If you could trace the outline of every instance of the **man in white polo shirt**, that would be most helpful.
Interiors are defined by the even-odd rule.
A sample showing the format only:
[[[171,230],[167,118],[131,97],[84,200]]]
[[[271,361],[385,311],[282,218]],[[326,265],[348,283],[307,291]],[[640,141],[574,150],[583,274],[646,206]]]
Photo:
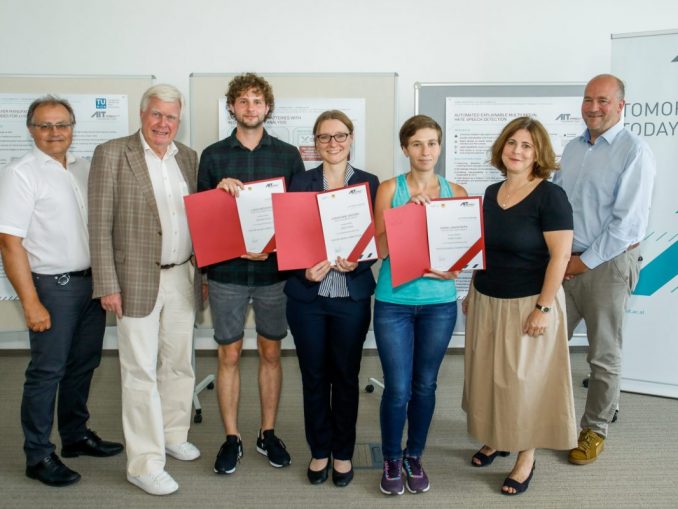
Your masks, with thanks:
[[[4,168],[0,174],[0,248],[5,271],[20,299],[29,331],[31,358],[27,369],[21,408],[21,420],[25,438],[24,446],[27,462],[26,475],[52,486],[65,486],[80,480],[80,475],[63,464],[55,452],[55,445],[49,441],[58,392],[58,427],[62,443],[62,456],[112,456],[124,450],[122,444],[104,441],[86,427],[89,417],[87,402],[93,371],[100,363],[105,323],[105,315],[98,300],[93,300],[87,225],[87,198],[88,162],[69,153],[75,120],[72,108],[67,101],[53,96],[45,96],[34,101],[27,112],[27,126],[36,146],[33,150]]]

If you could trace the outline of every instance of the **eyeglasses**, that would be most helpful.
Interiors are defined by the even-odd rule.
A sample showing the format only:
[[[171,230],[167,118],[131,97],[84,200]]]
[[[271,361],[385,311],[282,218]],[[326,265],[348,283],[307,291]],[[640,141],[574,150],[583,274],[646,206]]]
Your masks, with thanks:
[[[54,128],[59,132],[63,132],[68,130],[72,128],[75,124],[75,122],[69,123],[60,123],[62,122],[54,124],[50,123],[44,123],[40,124],[30,123],[31,127],[36,128],[43,132],[51,132]]]
[[[350,135],[350,133],[337,133],[333,135],[326,134],[322,134],[316,135],[316,140],[320,143],[325,144],[329,143],[333,139],[339,143],[345,142]]]

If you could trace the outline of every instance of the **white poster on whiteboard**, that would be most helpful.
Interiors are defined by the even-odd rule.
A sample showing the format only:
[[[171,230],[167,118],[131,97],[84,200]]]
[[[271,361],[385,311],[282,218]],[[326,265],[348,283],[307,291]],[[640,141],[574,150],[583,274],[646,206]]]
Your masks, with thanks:
[[[307,170],[318,166],[321,162],[320,158],[315,149],[312,129],[316,119],[323,111],[335,109],[344,112],[351,120],[354,125],[353,144],[350,155],[350,162],[353,167],[360,169],[365,169],[365,132],[365,98],[328,98],[324,99],[310,98],[300,98],[288,99],[284,98],[275,100],[275,109],[271,117],[265,122],[264,126],[269,134],[298,148]],[[229,136],[237,124],[228,112],[225,97],[221,97],[218,102],[219,114],[219,140],[223,139]]]
[[[658,165],[647,235],[640,246],[644,260],[637,286],[627,305],[624,327],[624,345],[621,390],[645,393],[678,398],[678,371],[675,364],[678,359],[678,235],[678,199],[675,191],[678,187],[678,31],[657,33],[625,34],[612,37],[612,72],[624,81],[626,86],[625,127],[645,139],[653,150]]]
[[[111,139],[129,135],[128,108],[128,99],[126,95],[97,94],[60,94],[60,97],[68,100],[74,111],[76,123],[73,133],[73,142],[69,150],[74,154],[89,160],[96,146]],[[42,94],[20,94],[0,93],[0,167],[6,166],[13,159],[18,158],[33,148],[33,142],[26,125],[26,115],[31,102]]]
[[[470,196],[483,196],[487,186],[504,178],[498,170],[490,165],[491,147],[503,128],[514,118],[525,116],[533,117],[540,121],[548,132],[558,160],[567,142],[579,135],[586,127],[581,118],[581,97],[446,97],[446,128],[445,137],[446,155],[445,166],[447,179],[464,187]],[[471,273],[462,273],[456,281],[458,294],[463,297],[467,294],[471,279]]]
[[[129,134],[128,109],[128,95],[94,94],[59,94],[62,98],[67,99],[73,108],[76,120],[70,152],[80,157],[90,160],[95,147],[100,143]],[[26,117],[29,105],[42,94],[8,93],[0,93],[0,168],[4,167],[13,159],[17,159],[33,149],[34,144],[26,125]],[[0,260],[0,300],[14,300],[18,298],[4,271]]]
[[[491,146],[507,123],[520,116],[527,116],[535,118],[541,122],[549,133],[554,150],[558,159],[568,141],[580,134],[585,128],[580,111],[581,97],[447,97],[446,102],[446,130],[445,134],[446,158],[445,162],[446,178],[464,187],[471,196],[483,196],[486,186],[503,179],[501,172],[489,165]]]

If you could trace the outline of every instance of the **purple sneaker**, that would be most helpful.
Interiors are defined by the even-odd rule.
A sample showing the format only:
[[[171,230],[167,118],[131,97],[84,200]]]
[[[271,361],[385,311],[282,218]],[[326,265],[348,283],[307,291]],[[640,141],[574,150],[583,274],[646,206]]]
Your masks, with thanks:
[[[406,474],[406,485],[409,492],[414,493],[424,493],[430,489],[430,482],[421,464],[421,457],[416,457],[406,456],[403,460],[403,468]]]
[[[402,460],[399,459],[395,460],[384,460],[384,470],[380,485],[381,492],[387,495],[402,495],[404,492],[404,487],[401,473],[402,469]]]

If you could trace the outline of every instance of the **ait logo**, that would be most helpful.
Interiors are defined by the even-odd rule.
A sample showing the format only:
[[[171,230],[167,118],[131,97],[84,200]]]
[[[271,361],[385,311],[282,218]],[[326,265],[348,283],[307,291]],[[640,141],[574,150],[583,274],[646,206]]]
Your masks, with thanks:
[[[562,113],[556,117],[555,120],[558,121],[566,121],[570,120],[570,118],[571,114],[567,113]]]
[[[106,116],[107,98],[95,98],[95,105],[96,111],[89,118],[105,118]]]

